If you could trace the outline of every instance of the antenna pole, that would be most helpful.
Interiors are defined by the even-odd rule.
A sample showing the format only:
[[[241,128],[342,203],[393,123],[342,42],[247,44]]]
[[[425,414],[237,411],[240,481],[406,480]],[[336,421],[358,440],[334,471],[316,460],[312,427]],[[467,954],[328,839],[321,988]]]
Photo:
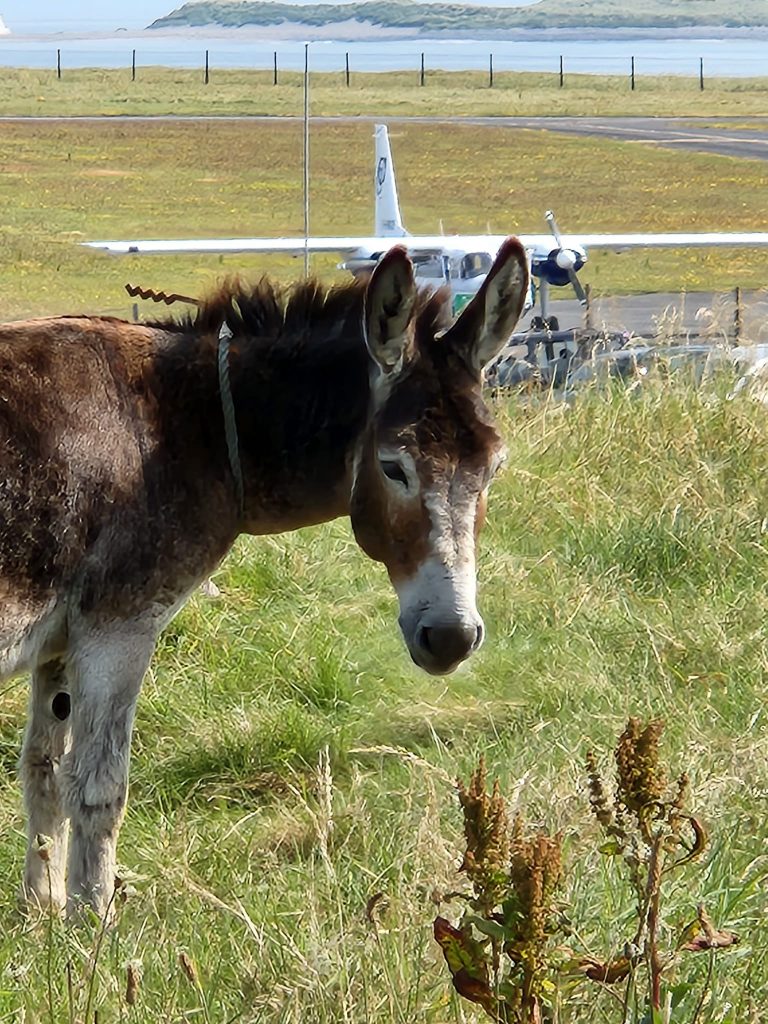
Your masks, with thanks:
[[[303,158],[303,187],[304,209],[304,233],[305,237],[304,258],[304,276],[309,277],[309,251],[308,247],[309,227],[309,72],[308,53],[309,43],[305,43],[304,80],[304,135]]]

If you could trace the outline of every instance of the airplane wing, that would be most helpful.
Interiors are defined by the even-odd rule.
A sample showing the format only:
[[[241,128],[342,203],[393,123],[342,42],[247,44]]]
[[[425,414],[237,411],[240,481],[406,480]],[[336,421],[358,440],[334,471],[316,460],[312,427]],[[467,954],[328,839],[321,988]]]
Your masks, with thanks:
[[[372,252],[388,250],[397,239],[369,237],[328,237],[291,237],[210,239],[146,240],[116,240],[87,242],[82,244],[87,247],[106,251],[113,254],[225,253],[267,252],[300,256],[306,251],[313,253],[333,252],[343,254],[356,252],[362,248]]]
[[[403,244],[414,256],[456,252],[481,251],[495,255],[507,235],[450,235],[418,236],[414,235],[401,238],[369,236],[262,237],[221,239],[137,240],[114,240],[85,242],[83,246],[116,254],[229,253],[262,252],[301,256],[304,252],[350,254],[364,252],[370,254],[384,252],[394,244]],[[584,234],[561,236],[561,243],[565,248],[626,250],[636,248],[705,247],[768,247],[768,232],[693,232],[683,233]],[[551,234],[531,235],[522,234],[519,241],[536,257],[544,257],[557,246]]]
[[[688,233],[660,233],[600,234],[588,233],[577,235],[563,236],[561,240],[564,247],[579,246],[588,249],[674,248],[701,247],[768,247],[768,232],[690,232]],[[548,236],[539,236],[539,242],[544,242]],[[552,237],[545,243],[552,248]],[[525,244],[525,236],[521,236],[521,240]]]

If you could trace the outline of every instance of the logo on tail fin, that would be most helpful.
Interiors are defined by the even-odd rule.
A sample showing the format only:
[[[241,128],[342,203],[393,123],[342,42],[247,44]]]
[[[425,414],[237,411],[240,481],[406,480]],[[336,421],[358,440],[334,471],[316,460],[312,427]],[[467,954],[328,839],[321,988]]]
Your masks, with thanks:
[[[387,166],[388,162],[386,157],[383,156],[379,158],[376,175],[376,182],[377,188],[376,192],[377,196],[381,196],[382,189],[387,173]]]

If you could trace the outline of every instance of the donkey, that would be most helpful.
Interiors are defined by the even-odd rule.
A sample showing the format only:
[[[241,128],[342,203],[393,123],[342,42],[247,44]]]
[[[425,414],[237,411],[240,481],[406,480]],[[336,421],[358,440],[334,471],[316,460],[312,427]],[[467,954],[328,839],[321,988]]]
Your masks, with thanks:
[[[528,288],[528,264],[520,242],[508,238],[478,294],[450,327],[444,293],[418,293],[407,251],[397,246],[382,258],[370,279],[328,288],[307,280],[285,293],[265,279],[250,290],[231,280],[184,321],[141,325],[106,317],[77,316],[30,320],[0,326],[0,679],[28,669],[32,677],[29,719],[19,762],[29,829],[23,893],[31,904],[106,913],[113,893],[117,834],[126,802],[130,742],[137,696],[160,631],[223,558],[239,533],[269,534],[350,515],[357,542],[371,558],[384,563],[399,600],[401,631],[414,662],[429,673],[448,673],[480,646],[484,628],[476,608],[475,539],[484,519],[487,487],[502,456],[502,444],[481,397],[481,369],[505,344],[522,310]],[[34,846],[40,833],[52,839],[45,864]]]

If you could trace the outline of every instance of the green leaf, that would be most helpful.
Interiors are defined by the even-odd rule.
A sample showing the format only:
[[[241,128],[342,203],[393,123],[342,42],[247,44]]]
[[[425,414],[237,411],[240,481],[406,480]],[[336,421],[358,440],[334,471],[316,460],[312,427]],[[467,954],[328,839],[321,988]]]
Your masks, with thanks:
[[[503,901],[501,905],[502,915],[505,925],[519,922],[521,916],[519,907],[519,903],[516,897],[511,897]]]
[[[621,856],[622,851],[616,840],[612,839],[606,841],[597,848],[599,852],[607,856]]]
[[[671,999],[671,1004],[673,1009],[679,1005],[689,993],[693,990],[693,986],[689,983],[680,983],[670,987]]]
[[[442,917],[436,917],[434,924],[434,937],[441,947],[447,964],[452,975],[456,976],[461,971],[466,971],[471,978],[487,979],[487,967],[482,946],[474,940],[468,932],[457,929]]]
[[[502,925],[495,921],[484,918],[477,915],[473,915],[465,919],[470,923],[481,933],[493,939],[503,942],[508,938],[508,930]]]

